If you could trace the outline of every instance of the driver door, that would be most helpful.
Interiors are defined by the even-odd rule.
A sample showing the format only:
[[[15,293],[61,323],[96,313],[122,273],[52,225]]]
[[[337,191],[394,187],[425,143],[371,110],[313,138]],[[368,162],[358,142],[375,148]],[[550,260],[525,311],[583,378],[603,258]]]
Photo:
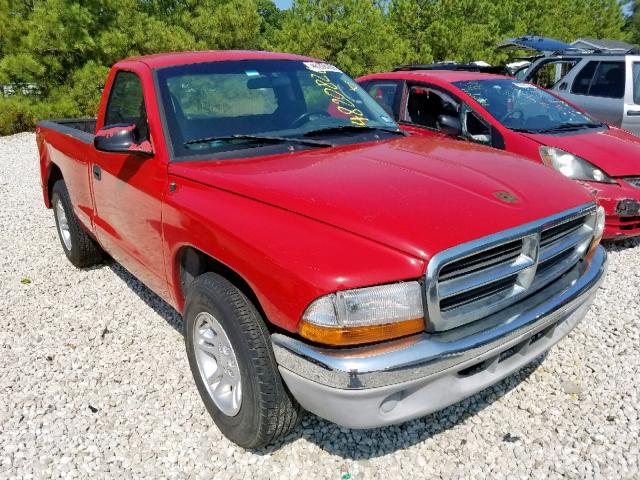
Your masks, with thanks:
[[[460,104],[451,96],[441,90],[426,84],[421,84],[417,85],[409,85],[407,94],[405,98],[399,121],[403,129],[412,134],[435,136],[442,138],[449,138],[451,137],[439,129],[438,118],[441,115],[449,116],[459,118]]]
[[[112,257],[157,293],[166,298],[168,292],[163,258],[161,208],[162,198],[167,189],[167,165],[157,156],[149,158],[134,154],[102,152],[92,148],[91,178],[95,213],[95,233],[100,243]],[[112,81],[110,93],[103,117],[106,121],[98,128],[107,128],[116,125],[135,124],[142,139],[147,139],[153,144],[153,138],[161,138],[149,130],[146,113],[147,109],[140,76],[137,72],[120,70]]]

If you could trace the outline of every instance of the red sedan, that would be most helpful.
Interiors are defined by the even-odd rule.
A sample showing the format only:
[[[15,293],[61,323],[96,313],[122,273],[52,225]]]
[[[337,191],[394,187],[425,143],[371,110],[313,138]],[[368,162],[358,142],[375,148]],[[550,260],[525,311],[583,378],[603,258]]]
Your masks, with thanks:
[[[582,183],[594,193],[606,212],[605,239],[640,235],[640,138],[620,129],[597,121],[565,101],[537,86],[504,76],[474,72],[438,70],[413,70],[369,75],[356,79],[387,111],[392,113],[403,129],[413,134],[449,137],[484,144],[518,154],[533,161],[541,162]]]

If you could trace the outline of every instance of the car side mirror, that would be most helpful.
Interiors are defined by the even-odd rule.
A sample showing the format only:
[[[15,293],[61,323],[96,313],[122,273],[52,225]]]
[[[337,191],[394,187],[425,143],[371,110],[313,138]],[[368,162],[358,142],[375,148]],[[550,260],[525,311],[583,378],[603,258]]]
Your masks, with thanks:
[[[461,123],[459,119],[455,117],[447,115],[439,115],[437,119],[436,125],[439,130],[448,135],[456,137],[462,135],[462,127]]]
[[[135,154],[148,157],[153,156],[154,152],[149,141],[145,139],[141,139],[138,127],[134,124],[123,124],[110,126],[100,129],[96,134],[94,140],[94,147],[98,150],[103,152],[116,153]]]

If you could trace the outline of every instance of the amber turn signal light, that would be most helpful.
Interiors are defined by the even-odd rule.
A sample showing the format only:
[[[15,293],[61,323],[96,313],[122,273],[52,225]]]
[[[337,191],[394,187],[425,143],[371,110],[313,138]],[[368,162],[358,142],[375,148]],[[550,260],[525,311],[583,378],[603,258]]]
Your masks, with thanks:
[[[342,326],[320,326],[301,320],[299,327],[299,334],[306,339],[321,344],[336,346],[346,346],[377,342],[405,336],[421,332],[425,330],[425,323],[423,318],[419,318],[397,322],[377,325],[357,326],[346,327]]]

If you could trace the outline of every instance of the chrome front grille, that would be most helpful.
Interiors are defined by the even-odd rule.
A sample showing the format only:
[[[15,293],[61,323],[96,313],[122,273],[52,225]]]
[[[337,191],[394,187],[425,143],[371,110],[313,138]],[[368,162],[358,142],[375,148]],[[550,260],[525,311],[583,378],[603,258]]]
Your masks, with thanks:
[[[591,242],[595,220],[595,205],[589,204],[554,216],[452,248],[433,257],[429,263],[425,283],[428,314],[428,330],[433,331],[443,331],[478,320],[509,306],[548,285],[570,269],[584,256]]]
[[[637,188],[640,188],[640,177],[627,177],[623,179],[631,185]]]

